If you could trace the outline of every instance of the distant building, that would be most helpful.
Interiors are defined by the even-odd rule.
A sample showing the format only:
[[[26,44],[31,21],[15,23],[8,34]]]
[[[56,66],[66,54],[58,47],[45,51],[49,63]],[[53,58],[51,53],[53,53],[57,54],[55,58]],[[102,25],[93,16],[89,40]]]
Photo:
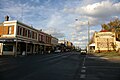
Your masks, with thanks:
[[[51,38],[52,49],[53,53],[55,51],[58,45],[58,39],[54,37]]]
[[[58,41],[59,45],[61,45],[63,51],[70,51],[74,49],[74,46],[72,42],[65,40],[60,40]]]

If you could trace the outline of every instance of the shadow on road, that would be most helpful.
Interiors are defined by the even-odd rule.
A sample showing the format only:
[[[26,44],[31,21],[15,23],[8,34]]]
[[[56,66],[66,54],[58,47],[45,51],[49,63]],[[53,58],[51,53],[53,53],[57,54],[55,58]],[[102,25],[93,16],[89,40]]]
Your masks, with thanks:
[[[86,76],[87,74],[86,80],[120,80],[120,60],[114,60],[107,58],[106,58],[102,56],[96,56],[93,54],[88,54],[86,58],[85,66],[87,67],[86,72]]]

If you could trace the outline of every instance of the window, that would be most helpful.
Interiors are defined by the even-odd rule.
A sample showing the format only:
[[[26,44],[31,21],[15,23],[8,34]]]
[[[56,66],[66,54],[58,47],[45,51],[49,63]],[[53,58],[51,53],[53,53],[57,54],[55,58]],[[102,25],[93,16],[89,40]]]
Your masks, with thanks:
[[[30,39],[30,30],[28,30],[28,36]]]
[[[3,51],[13,51],[13,45],[3,45]]]
[[[27,29],[23,28],[23,36],[27,37]]]
[[[17,36],[18,35],[20,34],[20,26],[18,26]]]
[[[34,33],[34,39],[37,39],[37,33]]]
[[[41,40],[43,43],[43,35],[41,35]]]
[[[25,34],[26,38],[28,34],[28,30],[26,29],[25,29]]]
[[[20,28],[20,35],[22,35],[22,28]]]
[[[25,28],[23,28],[23,36],[25,36]]]
[[[41,35],[39,33],[39,38],[38,38],[40,42],[41,40]]]
[[[30,31],[30,38],[32,38],[32,31]]]
[[[12,27],[10,25],[8,28],[8,34],[11,34],[12,30]]]
[[[32,30],[32,37],[34,40],[34,32]]]

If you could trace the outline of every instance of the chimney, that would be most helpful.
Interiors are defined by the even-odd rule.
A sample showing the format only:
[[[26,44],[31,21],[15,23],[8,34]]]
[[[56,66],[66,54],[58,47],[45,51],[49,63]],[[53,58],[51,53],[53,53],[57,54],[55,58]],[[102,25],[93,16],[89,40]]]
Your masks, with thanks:
[[[9,15],[5,16],[5,21],[9,21],[9,16],[7,16]]]

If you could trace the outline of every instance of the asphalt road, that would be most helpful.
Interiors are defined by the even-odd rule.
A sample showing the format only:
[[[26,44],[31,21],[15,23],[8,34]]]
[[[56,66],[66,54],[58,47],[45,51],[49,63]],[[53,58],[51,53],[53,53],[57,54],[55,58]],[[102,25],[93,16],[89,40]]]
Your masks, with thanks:
[[[76,52],[68,52],[66,53],[52,54],[42,55],[20,56],[22,57],[0,57],[0,80],[120,80],[120,63],[118,62],[111,62],[107,59],[105,59],[101,57],[96,57],[93,55],[80,55],[80,53]]]

